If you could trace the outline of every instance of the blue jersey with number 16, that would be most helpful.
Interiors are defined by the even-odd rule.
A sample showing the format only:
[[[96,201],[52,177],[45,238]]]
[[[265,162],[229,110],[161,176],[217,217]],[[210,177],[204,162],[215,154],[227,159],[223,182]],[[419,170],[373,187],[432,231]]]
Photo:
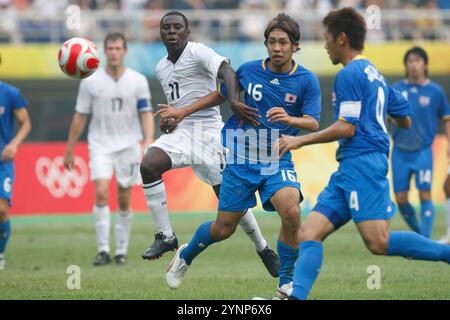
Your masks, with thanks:
[[[294,62],[290,71],[283,73],[273,73],[267,65],[269,58],[264,60],[258,60],[245,63],[236,71],[241,90],[245,91],[245,104],[256,109],[261,117],[260,126],[254,127],[245,123],[241,125],[234,114],[227,122],[222,131],[222,139],[225,146],[237,157],[252,161],[260,161],[266,156],[270,157],[271,149],[274,139],[278,139],[281,135],[297,135],[300,130],[279,122],[270,122],[265,114],[273,107],[283,108],[289,116],[298,117],[312,117],[320,122],[321,102],[321,96],[319,82],[317,78],[313,73]],[[225,96],[227,95],[225,84],[221,83],[219,87],[219,93]],[[292,155],[288,152],[281,160],[290,160]]]

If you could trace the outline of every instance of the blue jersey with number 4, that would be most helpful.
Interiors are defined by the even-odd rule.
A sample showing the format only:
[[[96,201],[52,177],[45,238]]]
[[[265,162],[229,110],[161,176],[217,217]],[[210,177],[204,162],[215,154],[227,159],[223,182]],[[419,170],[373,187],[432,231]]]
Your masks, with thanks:
[[[300,130],[279,122],[270,122],[265,114],[273,107],[282,107],[288,115],[296,117],[312,117],[320,122],[321,102],[321,96],[319,82],[317,78],[313,73],[294,62],[290,71],[283,73],[272,72],[267,65],[269,58],[264,60],[258,60],[245,63],[237,70],[237,76],[239,80],[241,90],[245,91],[245,104],[256,109],[261,117],[260,126],[256,127],[246,123],[241,124],[235,115],[231,116],[222,130],[222,139],[225,146],[237,157],[252,161],[263,161],[266,156],[270,158],[272,143],[282,135],[297,135]],[[225,84],[221,83],[219,87],[219,94],[227,96]],[[291,160],[291,154],[287,153],[282,160]]]
[[[339,146],[336,156],[337,160],[350,157],[354,157],[365,153],[376,152],[387,154],[389,153],[389,137],[386,125],[386,113],[395,118],[403,118],[412,114],[411,108],[400,92],[389,87],[387,82],[371,62],[362,56],[358,56],[337,73],[334,85],[333,100],[334,116],[335,120],[341,119],[355,125],[355,133],[353,137],[339,140]]]

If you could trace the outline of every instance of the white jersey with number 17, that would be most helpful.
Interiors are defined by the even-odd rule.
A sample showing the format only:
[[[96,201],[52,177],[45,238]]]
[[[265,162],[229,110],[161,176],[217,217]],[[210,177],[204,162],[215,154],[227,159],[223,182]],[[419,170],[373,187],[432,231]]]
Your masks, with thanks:
[[[91,76],[81,81],[75,109],[78,113],[91,115],[90,123],[88,133],[88,138],[89,150],[91,154],[108,154],[125,149],[136,144],[143,139],[142,131],[139,116],[139,112],[153,111],[150,103],[151,97],[148,82],[145,76],[131,69],[127,68],[117,81],[106,73],[105,69],[101,68]]]

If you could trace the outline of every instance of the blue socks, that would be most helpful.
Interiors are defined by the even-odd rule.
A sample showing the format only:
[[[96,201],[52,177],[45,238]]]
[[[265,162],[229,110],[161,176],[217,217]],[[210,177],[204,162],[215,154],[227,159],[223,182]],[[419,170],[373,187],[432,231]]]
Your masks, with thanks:
[[[9,239],[11,231],[10,225],[10,221],[9,220],[5,222],[0,222],[0,254],[3,254],[5,251],[5,249]]]
[[[421,229],[417,220],[414,208],[412,207],[410,203],[408,203],[404,205],[399,205],[399,209],[404,219],[409,226],[412,230],[418,233],[421,233]]]
[[[189,266],[193,259],[207,248],[207,247],[215,242],[211,239],[210,232],[210,228],[213,221],[208,221],[199,226],[190,242],[188,244],[180,253],[180,258],[184,259]]]
[[[401,232],[391,232],[388,244],[387,256],[401,256],[418,260],[439,261],[450,263],[450,245],[442,244],[432,240],[428,239],[421,235],[411,232],[399,231]]]
[[[321,242],[311,241],[306,241],[300,244],[300,250],[299,257],[295,266],[293,291],[290,297],[293,299],[306,300],[313,285],[320,271],[323,258],[323,247]]]
[[[298,257],[298,248],[294,248],[288,245],[283,243],[279,240],[277,240],[277,250],[279,258],[280,263],[279,276],[279,287],[292,281],[293,281],[294,267],[296,261]]]
[[[423,201],[425,202],[421,202],[421,215],[422,223],[421,234],[426,237],[431,238],[435,215],[433,203],[430,201]]]

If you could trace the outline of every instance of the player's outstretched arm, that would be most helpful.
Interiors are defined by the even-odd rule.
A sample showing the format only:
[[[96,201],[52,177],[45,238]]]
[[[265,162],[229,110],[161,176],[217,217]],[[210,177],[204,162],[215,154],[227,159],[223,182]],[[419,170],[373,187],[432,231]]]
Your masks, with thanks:
[[[409,129],[411,126],[411,119],[408,115],[407,117],[399,118],[390,118],[395,125],[403,129]]]
[[[276,107],[272,107],[274,108],[269,109],[266,115],[270,122],[279,122],[289,126],[310,131],[317,131],[319,128],[319,122],[315,118],[307,116],[301,117],[290,116],[284,108]]]
[[[141,124],[144,135],[144,146],[147,146],[153,143],[154,139],[154,116],[153,112],[149,111],[145,111],[147,112],[141,112],[140,116],[141,120]]]
[[[226,95],[230,103],[230,106],[233,112],[239,120],[250,124],[254,126],[259,126],[261,122],[257,121],[262,117],[258,114],[258,110],[250,107],[240,102],[240,87],[239,82],[237,76],[235,72],[232,68],[227,62],[223,62],[220,67],[218,73],[218,78],[223,80],[225,85],[226,91]]]
[[[69,134],[67,144],[66,152],[64,158],[64,167],[70,171],[73,167],[74,161],[73,150],[79,138],[85,127],[87,120],[87,115],[76,112],[75,111],[69,131]]]
[[[1,157],[1,161],[12,161],[14,158],[16,153],[19,146],[27,137],[31,130],[31,123],[27,109],[23,108],[19,109],[14,109],[14,114],[17,121],[19,125],[19,128],[14,138],[10,142],[9,144],[4,147]]]
[[[172,123],[176,124],[182,121],[186,117],[198,111],[209,108],[214,107],[224,102],[225,98],[220,95],[216,90],[198,100],[190,105],[180,108],[176,108],[166,104],[158,104],[159,110],[154,115],[160,116],[161,120],[166,120],[172,118]]]
[[[333,142],[343,138],[350,138],[354,136],[355,132],[355,127],[354,125],[343,120],[339,120],[327,128],[318,132],[312,133],[305,135],[296,137],[284,135],[280,138],[274,143],[274,149],[279,151],[280,157],[290,150],[298,149],[304,146],[309,145],[316,144]]]

